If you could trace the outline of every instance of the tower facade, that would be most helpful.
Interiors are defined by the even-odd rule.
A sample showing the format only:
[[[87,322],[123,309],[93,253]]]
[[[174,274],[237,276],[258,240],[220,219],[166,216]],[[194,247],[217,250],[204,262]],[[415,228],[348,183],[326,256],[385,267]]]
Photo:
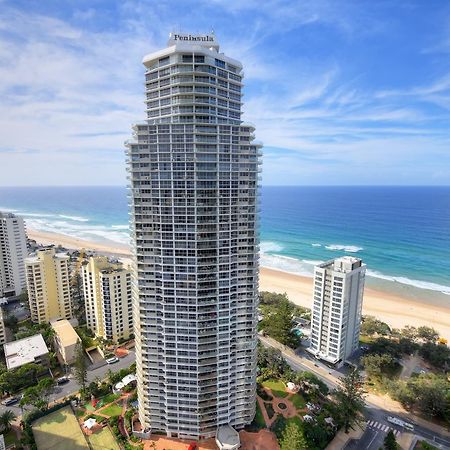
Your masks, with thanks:
[[[255,413],[256,379],[256,334],[258,294],[258,199],[260,144],[254,142],[253,125],[241,123],[242,65],[221,53],[214,35],[198,36],[171,34],[167,48],[144,57],[146,88],[147,121],[134,126],[134,139],[127,142],[132,236],[135,270],[134,303],[139,409],[141,424],[149,431],[164,432],[171,436],[199,439],[213,436],[219,426],[227,424],[239,428],[251,422]]]
[[[26,286],[26,280],[24,259],[27,257],[27,240],[24,222],[22,218],[10,213],[4,213],[0,212],[0,299],[4,296],[19,295]]]
[[[46,323],[58,319],[72,319],[72,304],[70,292],[69,265],[70,257],[64,253],[56,253],[54,248],[37,251],[36,256],[31,256],[25,259],[28,295],[31,317],[32,321],[38,323]]]
[[[362,263],[361,259],[348,256],[344,256],[316,266],[314,272],[314,288],[312,314],[311,345],[308,350],[317,357],[333,364],[342,365],[353,352],[358,349],[366,265]]]
[[[122,264],[109,262],[107,257],[90,257],[88,262],[82,266],[82,276],[87,326],[93,331],[95,335],[111,341],[117,342],[122,339],[128,339],[133,332],[133,323],[131,281],[131,269],[124,268]]]

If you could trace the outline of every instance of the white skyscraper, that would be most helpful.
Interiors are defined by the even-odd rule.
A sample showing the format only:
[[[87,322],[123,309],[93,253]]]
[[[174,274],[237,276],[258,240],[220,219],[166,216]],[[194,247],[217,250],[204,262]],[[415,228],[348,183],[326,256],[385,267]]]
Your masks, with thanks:
[[[215,35],[201,36],[171,34],[167,48],[145,56],[147,120],[134,126],[134,140],[127,142],[135,271],[134,312],[140,421],[146,429],[174,436],[198,439],[214,436],[218,426],[229,424],[238,429],[251,422],[255,413],[258,280],[258,198],[260,144],[253,142],[253,125],[241,123],[242,64],[220,53]]]
[[[348,256],[344,256],[316,266],[314,272],[314,293],[312,315],[311,345],[308,350],[317,357],[333,364],[340,365],[358,348],[360,329],[365,273],[366,266],[360,259]]]
[[[26,279],[24,259],[27,257],[27,240],[24,222],[22,218],[10,213],[4,213],[0,212],[0,298],[6,296],[19,295],[26,286]]]

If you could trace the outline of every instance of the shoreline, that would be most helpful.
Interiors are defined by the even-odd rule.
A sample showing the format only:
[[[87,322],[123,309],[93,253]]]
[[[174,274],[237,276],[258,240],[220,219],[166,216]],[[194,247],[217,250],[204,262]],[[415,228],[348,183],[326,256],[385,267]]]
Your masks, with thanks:
[[[395,328],[400,328],[406,325],[417,326],[425,325],[433,327],[445,338],[450,339],[450,308],[436,305],[432,305],[421,299],[413,299],[390,292],[386,292],[366,286],[364,293],[363,314],[374,316]],[[313,278],[264,267],[260,267],[260,290],[282,293],[286,293],[291,301],[297,305],[310,308],[313,288]],[[123,259],[125,263],[130,261],[131,252],[127,245],[98,243],[51,232],[43,232],[27,228],[28,237],[43,245],[59,244],[68,249],[78,249],[83,248]]]

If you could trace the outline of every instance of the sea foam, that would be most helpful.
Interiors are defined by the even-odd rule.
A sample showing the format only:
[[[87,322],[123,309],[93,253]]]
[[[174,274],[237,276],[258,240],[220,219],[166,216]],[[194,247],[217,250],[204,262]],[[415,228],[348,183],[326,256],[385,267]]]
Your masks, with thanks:
[[[61,218],[67,219],[79,222],[88,222],[89,220],[90,219],[78,216],[63,215],[59,215],[60,219]]]
[[[350,253],[356,253],[363,250],[363,248],[361,247],[351,245],[331,244],[324,247],[328,250],[335,251],[342,251]]]
[[[446,286],[435,283],[418,280],[412,279],[406,277],[398,276],[391,276],[383,274],[379,272],[368,269],[366,274],[371,277],[381,279],[406,285],[416,287],[416,288],[430,290],[440,292],[446,295],[450,295],[450,286]]]
[[[271,241],[262,241],[260,244],[260,249],[261,253],[269,253],[278,252],[283,250],[283,246],[275,242]]]

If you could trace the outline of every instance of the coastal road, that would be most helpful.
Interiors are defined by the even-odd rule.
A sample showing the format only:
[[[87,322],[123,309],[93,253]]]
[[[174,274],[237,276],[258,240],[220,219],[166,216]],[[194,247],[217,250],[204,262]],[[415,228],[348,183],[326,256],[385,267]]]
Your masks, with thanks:
[[[382,406],[378,400],[375,404],[376,397],[372,395],[372,399],[366,399],[366,409],[365,413],[366,427],[361,439],[349,442],[345,448],[348,450],[377,450],[382,446],[385,436],[391,427],[397,436],[404,431],[401,427],[397,427],[387,422],[387,416],[393,416],[398,417],[412,423],[410,417],[406,414],[401,414],[389,410],[388,405]],[[259,335],[259,340],[263,345],[281,350],[283,356],[292,369],[299,371],[308,371],[312,372],[320,379],[327,384],[330,389],[334,389],[338,386],[339,380],[344,374],[340,371],[334,370],[312,358],[296,354],[290,349],[277,342],[272,339]],[[450,438],[444,435],[431,430],[425,426],[414,423],[414,432],[419,438],[426,439],[443,449],[450,449]]]
[[[130,350],[129,354],[122,358],[116,363],[110,365],[106,364],[93,370],[88,370],[87,374],[88,384],[96,379],[102,380],[106,378],[109,369],[115,372],[128,367],[135,362],[135,352]],[[69,375],[70,381],[62,386],[56,386],[53,392],[50,396],[50,403],[60,400],[73,394],[79,391],[80,388],[77,382]],[[7,410],[13,411],[16,415],[18,417],[22,415],[22,410],[17,404],[9,406],[0,405],[0,414]]]

